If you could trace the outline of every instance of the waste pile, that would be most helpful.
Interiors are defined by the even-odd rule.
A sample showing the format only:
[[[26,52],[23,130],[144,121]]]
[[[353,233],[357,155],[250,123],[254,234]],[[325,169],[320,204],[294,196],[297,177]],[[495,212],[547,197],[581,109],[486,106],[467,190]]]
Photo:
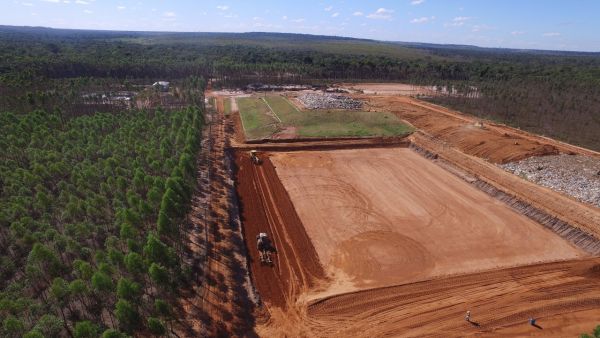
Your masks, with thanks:
[[[600,159],[579,155],[572,155],[562,154],[560,155],[554,155],[528,158],[521,161],[500,165],[501,168],[535,183],[566,194],[579,200],[600,207]]]
[[[327,93],[305,93],[297,97],[303,103],[306,108],[311,109],[340,109],[357,110],[362,109],[363,105],[362,101],[356,100],[351,98],[347,96],[337,94]]]

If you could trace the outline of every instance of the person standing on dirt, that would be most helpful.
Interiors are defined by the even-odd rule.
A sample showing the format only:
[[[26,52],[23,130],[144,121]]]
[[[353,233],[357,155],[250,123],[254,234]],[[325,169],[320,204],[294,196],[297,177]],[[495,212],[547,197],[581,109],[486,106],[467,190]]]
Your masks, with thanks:
[[[471,312],[469,311],[467,311],[465,316],[465,320],[468,322],[471,322],[470,317],[471,319]]]

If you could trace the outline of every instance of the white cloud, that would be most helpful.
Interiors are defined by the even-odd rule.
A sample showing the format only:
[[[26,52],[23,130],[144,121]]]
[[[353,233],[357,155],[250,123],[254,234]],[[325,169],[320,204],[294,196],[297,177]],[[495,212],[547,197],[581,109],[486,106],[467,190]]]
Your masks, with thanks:
[[[380,8],[375,11],[375,12],[368,15],[367,14],[367,18],[372,19],[380,19],[387,20],[391,19],[392,14],[394,11],[389,9],[381,8]]]
[[[24,6],[26,6],[30,7],[35,6],[31,3],[28,3],[26,2],[21,4]]]
[[[59,0],[41,0],[43,1],[53,3],[58,3],[61,1]]]
[[[120,10],[124,10],[127,8],[124,6],[117,6],[117,9]]]
[[[329,7],[325,7],[324,10],[327,11],[331,11],[333,8],[333,6],[327,6]]]
[[[216,7],[216,8],[220,10],[225,11],[229,9],[229,6],[225,5],[220,5]]]
[[[282,15],[282,20],[287,20],[288,18],[288,16],[284,15],[283,17]]]
[[[455,17],[453,20],[453,22],[464,22],[471,19],[471,17],[459,16],[460,17]]]
[[[337,13],[334,13],[330,16],[333,18],[334,18],[338,17],[340,13],[336,12]]]
[[[451,24],[448,25],[452,26],[456,26],[459,27],[464,25],[466,21],[470,20],[471,18],[472,17],[460,16],[453,18],[453,19]],[[447,24],[446,26],[448,26]]]
[[[83,12],[87,14],[91,14],[94,13],[90,10],[84,10]]]
[[[412,2],[411,0],[411,5],[419,5],[425,2],[425,0],[413,0]]]
[[[410,23],[416,24],[420,24],[429,22],[431,19],[431,21],[435,19],[435,16],[430,16],[432,17],[424,17],[416,18],[411,20]]]
[[[258,21],[262,20],[262,18],[257,16],[256,16],[251,19],[254,21]]]
[[[297,19],[291,20],[296,23],[301,23],[305,22],[305,19],[304,18],[301,18]]]
[[[364,13],[360,11],[357,11],[353,13],[353,16],[363,16],[364,14]]]
[[[542,35],[545,37],[557,37],[561,35],[561,33],[555,32],[547,32]]]
[[[89,5],[90,3],[90,2],[82,0],[76,0],[75,3],[78,4],[85,5]]]
[[[166,17],[170,17],[171,18],[176,17],[176,13],[169,11],[170,12],[165,12],[162,14]]]
[[[521,31],[513,31],[512,30],[511,35],[516,36],[525,34],[525,32]]]

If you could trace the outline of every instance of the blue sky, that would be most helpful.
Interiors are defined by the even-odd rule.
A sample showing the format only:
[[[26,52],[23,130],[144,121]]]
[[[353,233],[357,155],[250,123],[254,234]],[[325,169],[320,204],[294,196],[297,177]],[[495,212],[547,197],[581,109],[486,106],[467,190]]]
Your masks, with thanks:
[[[600,51],[600,1],[592,0],[409,0],[363,1],[358,0],[330,1],[297,0],[293,1],[252,1],[119,0],[1,0],[4,4],[0,13],[0,25],[23,25],[68,28],[123,30],[235,32],[267,31],[333,35],[400,41],[465,44],[494,47],[595,51]]]

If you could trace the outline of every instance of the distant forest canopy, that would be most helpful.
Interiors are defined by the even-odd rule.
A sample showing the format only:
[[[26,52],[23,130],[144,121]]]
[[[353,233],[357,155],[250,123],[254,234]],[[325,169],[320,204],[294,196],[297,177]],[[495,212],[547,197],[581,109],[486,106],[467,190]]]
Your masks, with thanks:
[[[594,149],[600,149],[600,53],[567,52],[482,48],[470,46],[383,42],[371,40],[296,34],[264,33],[175,33],[62,30],[42,28],[0,26],[0,109],[16,109],[45,108],[60,101],[55,97],[71,93],[73,97],[90,83],[100,86],[149,82],[159,79],[174,80],[194,76],[213,79],[213,86],[238,87],[254,82],[271,83],[317,83],[341,81],[388,81],[452,87],[460,94],[426,98],[480,117],[492,119]],[[478,90],[476,98],[463,95]]]

